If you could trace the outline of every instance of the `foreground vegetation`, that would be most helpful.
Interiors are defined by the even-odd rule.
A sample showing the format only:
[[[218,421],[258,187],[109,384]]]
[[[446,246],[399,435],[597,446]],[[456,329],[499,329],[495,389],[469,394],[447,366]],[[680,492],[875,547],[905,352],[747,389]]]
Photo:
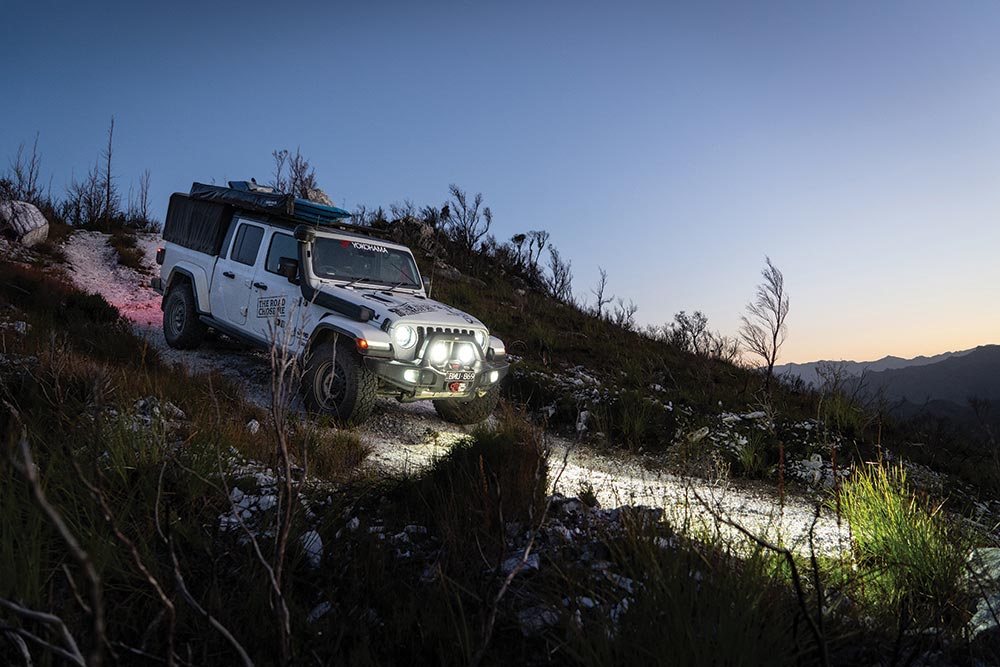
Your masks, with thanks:
[[[969,555],[987,536],[914,487],[896,464],[875,463],[827,499],[852,527],[853,551],[840,558],[794,554],[746,533],[683,534],[651,510],[609,511],[547,493],[562,464],[548,455],[544,433],[511,409],[492,428],[477,430],[428,470],[388,480],[365,465],[366,447],[356,434],[277,409],[267,412],[249,405],[222,378],[165,366],[101,297],[78,293],[36,266],[0,264],[0,304],[3,328],[0,505],[0,663],[69,664],[396,663],[496,664],[517,661],[559,664],[906,664],[916,656],[953,664],[1000,658],[996,632],[972,636],[967,623],[992,581],[970,580]],[[657,359],[667,373],[693,375],[675,386],[692,388],[685,399],[692,407],[724,395],[737,405],[744,371],[684,357]],[[542,331],[550,351],[582,343],[567,334]],[[629,362],[624,353],[594,360],[606,374]],[[565,311],[597,338],[606,324]],[[543,349],[525,344],[524,359],[544,369]],[[685,446],[696,459],[698,443],[661,443],[667,452]],[[636,415],[646,397],[619,398]],[[731,378],[700,389],[694,378]],[[637,448],[648,442],[631,421]],[[502,315],[498,327],[515,326],[512,314]],[[713,509],[694,505],[689,512],[703,514]]]
[[[538,264],[549,235],[530,231],[501,244],[487,234],[492,215],[453,185],[448,206],[358,214],[358,221],[413,246],[437,298],[488,318],[517,361],[507,392],[508,408],[490,427],[473,431],[425,471],[388,477],[366,462],[371,447],[355,432],[289,410],[297,368],[275,353],[272,409],[252,406],[222,377],[166,366],[106,301],[67,287],[52,268],[73,217],[38,190],[35,198],[50,218],[50,242],[0,266],[0,443],[0,664],[390,664],[403,663],[690,664],[989,664],[1000,661],[996,582],[986,566],[997,529],[984,514],[965,516],[972,503],[996,498],[1000,476],[995,457],[969,442],[909,448],[916,431],[844,392],[764,384],[756,372],[736,364],[724,337],[709,335],[699,313],[659,330],[636,331],[633,307],[611,303],[602,284],[593,307],[573,296],[570,267],[553,251],[547,270]],[[550,494],[563,464],[547,450],[547,433],[555,430],[643,463],[705,478],[762,479],[782,496],[805,488],[850,527],[851,541],[845,554],[800,553],[748,531],[696,497],[669,521],[652,508],[600,509],[586,487],[577,499]],[[115,232],[109,241],[124,265],[142,268],[134,234],[105,186],[103,207],[92,191],[95,220],[76,225]],[[111,173],[109,132],[105,175]]]

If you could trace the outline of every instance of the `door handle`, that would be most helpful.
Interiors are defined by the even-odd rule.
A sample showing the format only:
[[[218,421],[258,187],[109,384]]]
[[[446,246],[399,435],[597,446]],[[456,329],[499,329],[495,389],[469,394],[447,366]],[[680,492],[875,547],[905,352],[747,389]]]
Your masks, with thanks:
[[[267,284],[260,282],[254,282],[253,285],[256,288],[262,291],[266,291],[268,288]]]
[[[235,274],[233,272],[225,271],[222,275],[228,278],[233,279],[235,278]]]

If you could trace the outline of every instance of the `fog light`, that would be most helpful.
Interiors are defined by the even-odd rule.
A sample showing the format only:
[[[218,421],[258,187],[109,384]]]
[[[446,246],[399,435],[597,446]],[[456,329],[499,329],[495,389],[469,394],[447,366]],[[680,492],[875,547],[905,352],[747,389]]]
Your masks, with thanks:
[[[430,349],[430,358],[433,363],[440,363],[446,360],[448,351],[446,345],[443,343],[437,343]]]
[[[406,382],[413,384],[417,384],[419,380],[420,374],[418,370],[413,369],[409,369],[404,371],[403,377]]]
[[[498,381],[499,377],[499,371],[494,370],[490,372],[489,379],[490,383],[495,383]]]
[[[475,353],[473,347],[467,343],[459,346],[457,357],[461,363],[467,365],[472,363],[475,359]]]

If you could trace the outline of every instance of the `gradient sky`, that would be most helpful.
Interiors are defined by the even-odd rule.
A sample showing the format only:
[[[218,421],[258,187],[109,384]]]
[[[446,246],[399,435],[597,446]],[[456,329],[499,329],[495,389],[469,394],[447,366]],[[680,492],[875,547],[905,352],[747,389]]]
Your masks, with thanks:
[[[573,267],[575,291],[589,297],[600,265],[608,271],[611,291],[636,301],[640,323],[664,323],[678,310],[703,310],[712,328],[734,334],[767,254],[784,273],[790,298],[789,337],[779,361],[913,356],[1000,342],[1000,4],[995,2],[801,3],[311,2],[64,2],[4,0],[0,32],[0,165],[38,132],[44,172],[56,193],[94,162],[114,114],[117,170],[123,190],[149,167],[155,211],[162,218],[170,192],[187,190],[193,180],[268,179],[273,148],[299,146],[338,205],[444,202],[449,182],[482,194],[495,213],[494,232],[501,240],[528,229],[545,229]]]

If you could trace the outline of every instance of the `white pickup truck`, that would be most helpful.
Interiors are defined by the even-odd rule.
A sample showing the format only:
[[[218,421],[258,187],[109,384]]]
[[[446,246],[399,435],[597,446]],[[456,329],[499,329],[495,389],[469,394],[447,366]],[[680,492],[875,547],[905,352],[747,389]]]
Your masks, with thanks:
[[[377,395],[392,396],[403,402],[430,399],[443,420],[465,424],[480,422],[493,412],[499,397],[499,382],[509,369],[504,344],[473,316],[429,298],[409,248],[371,235],[369,229],[347,224],[348,212],[279,193],[242,181],[227,188],[194,183],[189,194],[172,195],[163,231],[165,245],[156,254],[161,274],[151,282],[162,296],[163,326],[167,344],[183,350],[198,346],[208,327],[256,346],[286,348],[302,362],[302,397],[310,410],[329,413],[343,421],[361,422],[370,415]]]

